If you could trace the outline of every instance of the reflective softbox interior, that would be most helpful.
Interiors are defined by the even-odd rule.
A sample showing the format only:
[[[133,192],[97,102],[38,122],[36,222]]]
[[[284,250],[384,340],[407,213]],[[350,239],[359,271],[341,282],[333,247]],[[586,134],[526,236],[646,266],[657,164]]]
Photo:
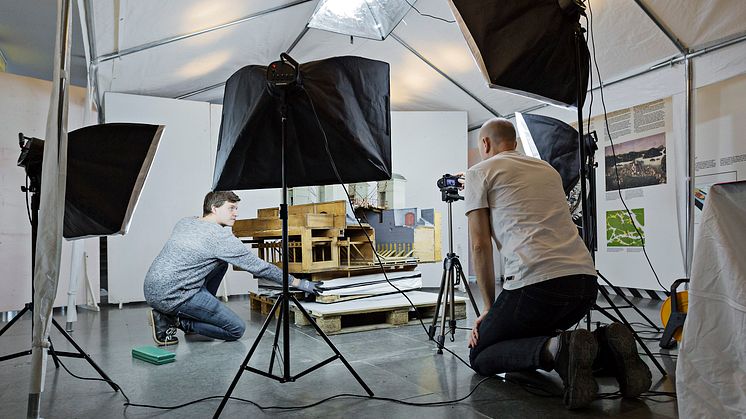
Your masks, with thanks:
[[[563,106],[577,107],[577,93],[579,87],[584,101],[588,83],[589,67],[589,53],[586,42],[580,41],[580,57],[581,75],[577,74],[576,63],[575,31],[579,26],[579,13],[575,11],[564,11],[557,0],[520,0],[514,1],[492,0],[475,1],[471,0],[449,0],[449,4],[482,73],[491,87]]]
[[[343,182],[348,183],[391,179],[391,173],[389,64],[359,57],[345,56],[300,64],[301,84],[287,87],[270,87],[266,79],[266,66],[253,65],[242,68],[230,77],[226,83],[220,132],[213,182],[213,190],[254,189],[281,187],[281,122],[282,90],[286,95],[287,111],[286,178],[288,187],[333,184],[339,183],[326,150],[325,139],[316,117],[320,120],[330,152]]]
[[[558,171],[562,179],[564,192],[567,196],[578,181],[580,169],[578,147],[578,132],[571,126],[555,118],[539,115],[516,113],[516,126],[525,154],[541,159],[549,163],[554,169]]]

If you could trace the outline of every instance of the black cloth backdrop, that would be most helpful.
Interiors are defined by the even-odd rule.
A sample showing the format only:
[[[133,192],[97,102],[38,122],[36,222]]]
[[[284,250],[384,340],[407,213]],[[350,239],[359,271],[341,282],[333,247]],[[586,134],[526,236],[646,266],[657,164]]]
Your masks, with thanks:
[[[286,88],[288,109],[286,160],[287,187],[338,184],[324,145],[324,139],[309,101],[310,96],[327,137],[331,154],[344,183],[383,180],[391,179],[391,150],[389,64],[359,57],[345,56],[300,64],[302,87],[295,86]],[[250,65],[239,70],[228,79],[225,88],[222,117],[213,182],[213,190],[236,190],[281,187],[281,108],[280,88],[268,86],[266,79],[266,66]]]
[[[451,0],[452,9],[475,58],[484,62],[483,74],[491,87],[566,106],[577,106],[578,79],[576,67],[575,27],[579,27],[579,13],[567,14],[561,9],[557,0],[484,0],[480,1],[466,0]],[[581,67],[580,87],[584,101],[587,89],[589,70],[589,52],[586,42],[580,42]]]

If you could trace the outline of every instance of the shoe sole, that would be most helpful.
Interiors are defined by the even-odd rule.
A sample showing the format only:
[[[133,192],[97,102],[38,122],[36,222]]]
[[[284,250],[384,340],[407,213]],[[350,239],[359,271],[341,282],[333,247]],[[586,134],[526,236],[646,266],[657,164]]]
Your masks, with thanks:
[[[596,398],[598,391],[598,385],[593,376],[592,365],[598,351],[598,345],[593,335],[586,330],[581,329],[571,333],[569,341],[569,354],[568,377],[564,393],[563,402],[568,409],[576,409],[584,407],[591,403]]]
[[[606,338],[610,350],[613,355],[617,373],[616,376],[622,396],[628,398],[636,397],[650,389],[652,382],[652,375],[649,368],[640,357],[637,351],[637,344],[631,331],[624,325],[620,323],[613,323],[606,329]]]
[[[178,344],[178,340],[174,341],[172,341],[164,342],[157,339],[156,332],[155,322],[153,316],[153,312],[151,309],[148,313],[148,322],[151,327],[153,340],[155,341],[158,346],[168,346]]]

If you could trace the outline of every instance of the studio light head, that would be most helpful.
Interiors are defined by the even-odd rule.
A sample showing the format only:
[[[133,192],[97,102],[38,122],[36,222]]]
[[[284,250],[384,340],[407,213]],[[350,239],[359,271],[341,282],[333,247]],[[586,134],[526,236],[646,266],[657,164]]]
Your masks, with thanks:
[[[19,133],[19,144],[21,151],[17,163],[18,167],[23,167],[26,171],[27,175],[31,181],[33,186],[38,186],[41,177],[44,143],[41,139],[33,137],[27,137],[22,134],[24,133]]]

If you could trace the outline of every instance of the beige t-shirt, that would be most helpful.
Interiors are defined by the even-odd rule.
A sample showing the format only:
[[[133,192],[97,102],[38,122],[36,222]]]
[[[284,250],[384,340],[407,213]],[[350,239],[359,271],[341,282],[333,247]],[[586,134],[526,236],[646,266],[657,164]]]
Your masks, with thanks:
[[[466,213],[480,208],[489,208],[493,238],[505,259],[505,289],[512,290],[558,277],[582,274],[596,276],[595,268],[591,257],[583,242],[571,217],[559,174],[547,163],[542,160],[526,156],[514,151],[506,151],[472,166],[466,173],[464,190]]]

